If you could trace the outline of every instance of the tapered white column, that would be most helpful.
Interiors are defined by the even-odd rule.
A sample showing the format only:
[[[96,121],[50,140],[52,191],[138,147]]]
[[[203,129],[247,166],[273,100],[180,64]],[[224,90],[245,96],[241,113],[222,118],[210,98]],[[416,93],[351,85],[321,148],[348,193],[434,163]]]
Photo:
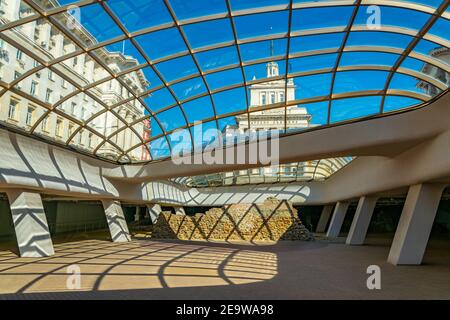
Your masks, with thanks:
[[[154,225],[162,211],[161,206],[158,204],[147,204],[148,212],[151,220]]]
[[[422,261],[440,200],[445,186],[438,184],[419,184],[410,186],[400,219],[388,257],[388,262],[397,265],[420,265]]]
[[[21,257],[42,257],[54,255],[54,250],[49,229],[40,194],[31,192],[27,192],[19,190],[9,190],[7,194],[11,209],[11,212],[15,230],[18,247]]]
[[[175,214],[178,215],[186,215],[184,208],[185,207],[174,207],[175,211]]]
[[[131,238],[125,218],[122,208],[119,201],[111,200],[102,200],[103,208],[104,206],[105,213],[111,236],[112,242],[127,242],[131,240]]]
[[[323,208],[319,221],[316,228],[316,233],[321,233],[325,232],[327,225],[333,211],[334,205],[325,205]]]
[[[140,208],[141,207],[137,206],[136,205],[134,218],[135,222],[138,222],[140,219]]]
[[[332,218],[330,222],[326,236],[332,238],[338,237],[348,208],[350,203],[348,202],[338,202],[335,207]]]
[[[378,197],[372,197],[362,196],[359,200],[355,214],[350,229],[349,233],[346,240],[346,244],[353,245],[361,245],[364,243],[369,225],[371,220]]]

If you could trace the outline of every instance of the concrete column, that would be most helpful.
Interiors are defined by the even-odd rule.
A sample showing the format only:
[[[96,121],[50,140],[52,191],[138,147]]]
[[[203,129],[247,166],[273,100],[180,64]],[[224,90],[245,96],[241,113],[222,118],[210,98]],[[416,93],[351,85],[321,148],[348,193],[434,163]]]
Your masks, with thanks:
[[[440,200],[445,186],[438,184],[419,184],[410,186],[408,193],[390,251],[388,258],[388,262],[397,265],[417,265],[421,264],[435,217]]]
[[[14,225],[19,251],[21,257],[42,257],[54,255],[54,250],[47,221],[42,202],[41,197],[38,193],[28,192],[17,190],[9,190],[7,193],[11,209],[12,218]]]
[[[151,220],[154,225],[162,211],[161,206],[158,204],[147,204],[148,212]]]
[[[138,222],[140,219],[140,207],[138,206],[136,206],[135,211],[135,215],[134,217],[136,222]]]
[[[183,207],[174,207],[175,211],[175,214],[178,215],[186,215],[185,211]]]
[[[101,200],[104,208],[107,221],[110,231],[111,237],[113,242],[127,242],[131,240],[131,238],[122,208],[119,201],[111,200]]]
[[[325,205],[323,208],[318,224],[316,228],[316,233],[321,233],[325,232],[327,225],[328,222],[333,211],[334,205]]]
[[[326,236],[332,238],[338,237],[340,232],[341,228],[343,222],[348,208],[350,203],[348,202],[338,202],[335,207],[333,214]]]
[[[370,197],[364,196],[359,199],[357,207],[346,242],[346,244],[351,245],[362,245],[364,242],[376,203],[378,198],[376,197]]]

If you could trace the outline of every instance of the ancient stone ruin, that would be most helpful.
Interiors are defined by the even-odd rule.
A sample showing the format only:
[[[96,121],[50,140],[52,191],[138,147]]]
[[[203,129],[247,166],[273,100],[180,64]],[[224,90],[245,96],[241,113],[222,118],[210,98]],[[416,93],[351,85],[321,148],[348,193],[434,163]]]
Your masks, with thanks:
[[[153,238],[166,239],[197,240],[233,240],[256,241],[301,240],[308,241],[314,239],[312,235],[301,222],[298,217],[297,211],[287,200],[280,201],[275,198],[269,198],[261,204],[238,204],[228,205],[221,208],[214,208],[209,210],[204,214],[197,213],[193,216],[186,216],[176,215],[165,212],[161,214],[153,228]]]

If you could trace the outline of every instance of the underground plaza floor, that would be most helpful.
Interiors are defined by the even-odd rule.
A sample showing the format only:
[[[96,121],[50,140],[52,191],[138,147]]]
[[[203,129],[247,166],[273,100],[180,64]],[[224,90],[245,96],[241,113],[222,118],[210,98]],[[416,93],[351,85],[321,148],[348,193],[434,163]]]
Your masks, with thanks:
[[[264,244],[193,242],[150,240],[137,240],[127,243],[114,243],[98,239],[77,241],[55,244],[55,256],[43,258],[21,258],[9,250],[0,251],[0,299],[22,299],[26,298],[41,299],[195,299],[400,299],[450,299],[450,243],[443,241],[431,241],[422,266],[393,266],[386,262],[390,243],[389,239],[369,238],[365,246],[347,246],[340,241],[286,242]],[[381,269],[381,290],[367,290],[368,265],[378,265]],[[72,276],[75,269],[80,272],[79,287],[73,288]]]

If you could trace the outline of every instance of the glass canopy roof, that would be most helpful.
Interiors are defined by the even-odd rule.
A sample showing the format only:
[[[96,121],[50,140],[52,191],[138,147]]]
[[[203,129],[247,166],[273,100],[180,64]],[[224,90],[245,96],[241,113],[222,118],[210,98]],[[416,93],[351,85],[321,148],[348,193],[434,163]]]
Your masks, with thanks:
[[[335,158],[285,164],[281,164],[277,166],[271,166],[259,168],[217,173],[198,176],[174,178],[172,181],[183,186],[200,188],[207,187],[229,186],[253,184],[285,183],[300,182],[321,181],[325,180],[351,162],[354,159],[351,157]]]
[[[21,131],[105,159],[120,163],[141,163],[170,157],[174,150],[189,153],[200,149],[232,131],[240,133],[277,131],[282,134],[390,112],[421,105],[447,91],[450,83],[450,1],[432,0],[401,1],[351,0],[317,1],[293,0],[82,0],[9,0],[0,2],[0,122],[2,126]],[[216,135],[204,135],[214,129]]]

